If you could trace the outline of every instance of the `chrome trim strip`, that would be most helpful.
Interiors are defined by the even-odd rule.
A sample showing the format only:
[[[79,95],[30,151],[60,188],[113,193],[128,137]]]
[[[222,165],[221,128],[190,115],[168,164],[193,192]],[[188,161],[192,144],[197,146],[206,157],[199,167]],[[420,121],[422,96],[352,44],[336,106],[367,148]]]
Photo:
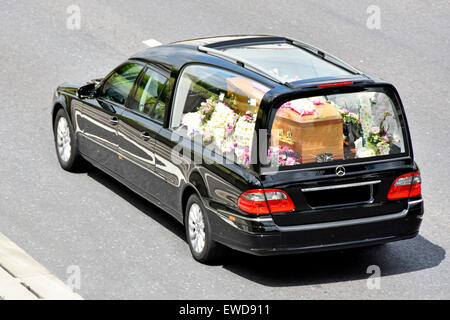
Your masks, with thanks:
[[[417,204],[423,202],[423,199],[419,199],[419,200],[410,201],[408,202],[409,206],[412,206]]]
[[[216,211],[222,214],[228,215],[229,216],[233,216],[237,218],[249,221],[261,222],[264,221],[273,221],[273,219],[272,217],[260,218],[252,218],[246,217],[232,213],[226,211],[221,209],[216,209]]]
[[[302,231],[309,230],[314,230],[321,229],[338,227],[355,225],[378,222],[396,219],[402,218],[407,215],[409,210],[405,208],[402,212],[393,214],[364,218],[340,221],[321,223],[303,225],[291,226],[278,226],[278,229],[282,232]]]
[[[372,185],[377,184],[381,182],[381,180],[374,180],[376,181],[371,181],[354,183],[335,185],[325,186],[321,187],[303,188],[300,190],[303,192],[319,191],[324,190],[328,190],[353,187],[368,185]]]

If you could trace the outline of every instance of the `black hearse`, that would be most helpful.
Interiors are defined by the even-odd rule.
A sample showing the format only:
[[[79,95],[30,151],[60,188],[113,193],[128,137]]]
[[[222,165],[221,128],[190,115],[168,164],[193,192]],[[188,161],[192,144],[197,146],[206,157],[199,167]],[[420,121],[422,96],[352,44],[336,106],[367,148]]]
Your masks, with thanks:
[[[420,172],[414,160],[406,116],[399,96],[393,85],[366,75],[338,59],[310,45],[289,38],[270,36],[228,36],[189,40],[151,48],[133,56],[105,77],[82,86],[65,84],[58,87],[54,95],[52,119],[58,160],[65,170],[75,170],[86,160],[161,208],[185,225],[188,243],[194,258],[202,262],[210,261],[221,253],[224,246],[257,255],[270,255],[374,245],[413,237],[418,234],[423,212]]]

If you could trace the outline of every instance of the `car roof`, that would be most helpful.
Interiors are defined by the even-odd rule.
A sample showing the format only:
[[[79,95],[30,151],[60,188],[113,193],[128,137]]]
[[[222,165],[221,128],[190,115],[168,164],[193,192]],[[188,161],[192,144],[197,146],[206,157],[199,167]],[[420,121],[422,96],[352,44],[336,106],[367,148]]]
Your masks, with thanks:
[[[258,78],[274,87],[280,84],[289,88],[295,88],[314,83],[322,83],[348,80],[355,81],[362,81],[373,80],[366,75],[339,59],[311,45],[291,38],[269,35],[227,35],[184,40],[150,48],[138,53],[130,58],[144,60],[172,68],[180,69],[185,64],[191,62],[207,63],[232,69],[248,75],[258,75]],[[260,51],[274,45],[284,46],[283,49],[291,49],[297,55],[292,59],[288,59],[293,66],[302,64],[306,65],[319,62],[325,67],[322,75],[309,77],[293,81],[288,81],[273,72],[266,66],[259,64],[261,60],[258,50],[264,55],[270,50]],[[277,51],[268,58],[276,57]],[[327,69],[336,71],[328,74]],[[248,56],[251,51],[256,52],[255,54]],[[313,62],[307,59],[315,59]],[[257,50],[248,50],[249,48]]]

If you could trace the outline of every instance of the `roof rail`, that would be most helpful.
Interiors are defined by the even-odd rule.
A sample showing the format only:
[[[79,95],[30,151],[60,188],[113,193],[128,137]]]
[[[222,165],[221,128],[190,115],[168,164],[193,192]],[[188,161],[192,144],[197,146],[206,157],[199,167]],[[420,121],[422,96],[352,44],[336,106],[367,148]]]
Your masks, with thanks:
[[[275,75],[268,73],[260,66],[254,63],[247,60],[225,52],[204,46],[198,46],[198,50],[218,57],[226,60],[241,66],[254,72],[275,82],[291,87],[289,83],[281,79]]]
[[[327,60],[327,61],[356,74],[363,74],[363,72],[355,68],[349,64],[334,56],[314,46],[304,42],[294,39],[290,38],[286,38],[286,40],[290,42],[295,46],[302,48],[311,52],[319,56],[323,59]]]

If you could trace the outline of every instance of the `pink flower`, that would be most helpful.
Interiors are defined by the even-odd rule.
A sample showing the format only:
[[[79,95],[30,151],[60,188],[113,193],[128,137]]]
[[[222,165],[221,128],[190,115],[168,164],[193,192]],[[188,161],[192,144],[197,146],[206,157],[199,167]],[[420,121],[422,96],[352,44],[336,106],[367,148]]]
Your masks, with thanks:
[[[249,111],[247,111],[244,116],[246,121],[252,121],[253,119],[253,114]]]
[[[386,136],[383,137],[386,142],[389,142],[389,138]]]
[[[291,166],[295,164],[295,158],[291,157],[288,157],[286,164],[289,166]]]
[[[321,98],[316,98],[312,100],[312,103],[315,105],[319,105],[323,104],[323,102]]]

